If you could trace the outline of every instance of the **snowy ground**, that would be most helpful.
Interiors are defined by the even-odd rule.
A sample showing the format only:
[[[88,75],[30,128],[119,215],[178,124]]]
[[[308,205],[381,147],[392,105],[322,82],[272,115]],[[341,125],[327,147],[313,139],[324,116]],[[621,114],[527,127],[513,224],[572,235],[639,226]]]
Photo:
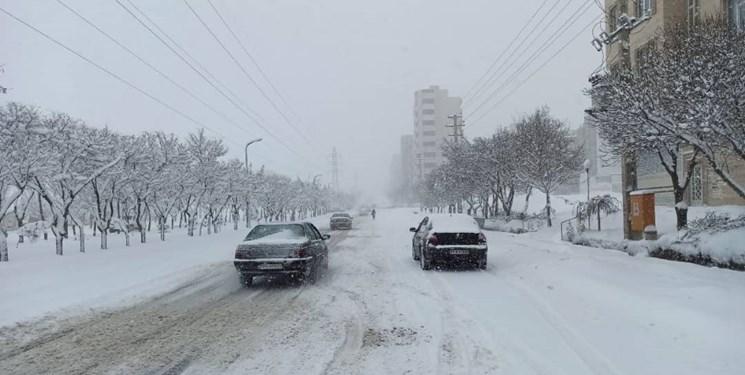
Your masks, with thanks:
[[[486,271],[459,270],[422,271],[411,258],[409,228],[419,220],[410,210],[379,210],[377,220],[356,217],[354,231],[332,231],[329,273],[314,286],[297,286],[282,280],[260,280],[250,289],[242,288],[229,260],[238,235],[228,229],[216,236],[187,239],[176,234],[164,245],[154,242],[146,247],[114,249],[103,255],[92,249],[87,254],[48,259],[14,252],[12,262],[0,265],[2,323],[6,325],[65,307],[69,317],[11,326],[0,331],[0,367],[4,374],[52,373],[57,374],[201,374],[205,373],[350,374],[408,373],[417,374],[739,374],[745,365],[740,343],[745,334],[745,322],[739,313],[745,309],[745,273],[647,258],[630,257],[625,254],[570,245],[548,235],[487,233],[490,248],[489,267]],[[81,309],[94,305],[92,313]],[[34,300],[45,307],[35,309]]]

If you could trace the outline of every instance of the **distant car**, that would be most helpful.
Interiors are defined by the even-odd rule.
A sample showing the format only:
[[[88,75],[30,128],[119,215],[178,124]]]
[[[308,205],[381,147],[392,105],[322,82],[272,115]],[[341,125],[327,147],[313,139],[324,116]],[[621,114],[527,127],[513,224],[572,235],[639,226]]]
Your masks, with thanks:
[[[423,219],[417,227],[409,228],[414,234],[412,241],[412,258],[420,263],[421,269],[426,270],[432,269],[433,265],[440,264],[470,265],[482,269],[486,269],[488,248],[486,240],[477,223],[472,217],[464,214],[433,214]]]
[[[353,219],[351,215],[347,213],[334,213],[330,219],[330,230],[341,229],[352,229],[352,223]]]
[[[239,273],[243,286],[250,286],[255,276],[289,275],[314,284],[322,271],[328,269],[328,248],[325,241],[331,237],[327,234],[321,234],[313,224],[307,222],[297,223],[260,224],[253,228],[244,240],[238,246],[235,252],[234,266]]]
[[[361,207],[358,212],[358,215],[362,217],[365,216],[369,216],[371,212],[371,210],[367,207]]]

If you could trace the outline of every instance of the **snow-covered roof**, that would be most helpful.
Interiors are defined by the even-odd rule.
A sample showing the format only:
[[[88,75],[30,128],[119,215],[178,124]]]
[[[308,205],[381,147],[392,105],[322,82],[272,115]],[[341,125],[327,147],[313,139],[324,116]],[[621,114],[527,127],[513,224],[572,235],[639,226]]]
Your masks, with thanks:
[[[479,233],[480,229],[474,218],[465,214],[434,214],[429,216],[430,223],[433,232],[446,233]]]

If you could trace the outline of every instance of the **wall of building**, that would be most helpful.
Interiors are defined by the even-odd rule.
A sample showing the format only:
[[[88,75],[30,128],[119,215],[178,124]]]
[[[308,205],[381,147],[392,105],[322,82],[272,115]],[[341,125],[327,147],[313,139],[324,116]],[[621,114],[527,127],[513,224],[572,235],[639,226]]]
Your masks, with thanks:
[[[438,88],[440,86],[433,85],[426,89],[415,91],[414,114],[414,123],[413,146],[411,167],[414,171],[415,181],[419,180],[435,169],[446,161],[443,155],[442,149],[449,136],[451,128],[445,126],[452,121],[448,117],[461,111],[462,99],[455,97],[450,97],[447,90]]]

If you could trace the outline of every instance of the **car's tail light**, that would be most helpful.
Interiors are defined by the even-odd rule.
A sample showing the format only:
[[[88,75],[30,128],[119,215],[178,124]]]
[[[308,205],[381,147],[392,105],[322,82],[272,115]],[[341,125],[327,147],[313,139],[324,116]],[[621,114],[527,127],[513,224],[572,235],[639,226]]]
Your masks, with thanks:
[[[484,234],[483,233],[479,233],[478,238],[479,244],[486,244],[486,238]]]
[[[437,246],[438,244],[438,239],[435,234],[428,236],[428,244],[432,246]]]
[[[298,258],[303,258],[307,257],[310,253],[310,248],[308,247],[302,247],[304,248],[297,249],[292,252],[292,256]]]

